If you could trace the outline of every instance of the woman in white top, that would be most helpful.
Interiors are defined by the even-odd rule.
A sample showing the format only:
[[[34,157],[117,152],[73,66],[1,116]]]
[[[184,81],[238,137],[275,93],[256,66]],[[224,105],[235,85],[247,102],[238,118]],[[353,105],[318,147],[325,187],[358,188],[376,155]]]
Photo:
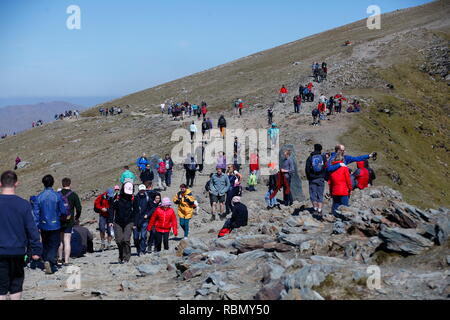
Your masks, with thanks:
[[[190,130],[191,140],[192,142],[195,134],[196,134],[197,130],[197,128],[193,120],[190,126]]]

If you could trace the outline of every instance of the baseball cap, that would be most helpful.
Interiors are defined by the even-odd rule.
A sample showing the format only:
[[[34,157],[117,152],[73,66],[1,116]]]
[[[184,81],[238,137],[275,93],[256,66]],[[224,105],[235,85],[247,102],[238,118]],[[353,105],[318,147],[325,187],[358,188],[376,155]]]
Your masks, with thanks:
[[[128,182],[124,184],[124,193],[128,195],[132,195],[133,193],[133,184],[129,182]]]
[[[139,191],[146,190],[146,189],[145,185],[141,184],[142,185],[139,185],[138,189]]]

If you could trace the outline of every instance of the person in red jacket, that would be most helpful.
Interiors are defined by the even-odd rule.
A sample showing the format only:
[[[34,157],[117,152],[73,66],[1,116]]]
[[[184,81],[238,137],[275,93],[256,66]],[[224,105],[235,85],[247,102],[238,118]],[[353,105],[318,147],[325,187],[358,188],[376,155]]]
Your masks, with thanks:
[[[205,104],[203,104],[201,108],[201,112],[203,116],[203,120],[206,120],[206,115],[208,111],[207,109],[207,105]]]
[[[280,90],[280,94],[281,102],[284,103],[285,103],[286,98],[288,93],[288,89],[287,89],[284,84]]]
[[[349,197],[351,193],[352,189],[352,184],[351,180],[350,173],[347,166],[343,163],[344,159],[342,154],[338,153],[335,158],[332,164],[341,164],[341,167],[337,170],[331,173],[329,182],[330,184],[330,190],[333,201],[332,206],[332,214],[335,214],[338,207],[342,205],[349,206]]]
[[[357,188],[361,190],[362,190],[368,187],[370,174],[369,175],[369,171],[365,166],[365,161],[359,161],[361,162],[357,162],[357,167],[358,169],[354,172],[353,177],[354,182],[353,183],[353,189]]]
[[[314,86],[312,82],[310,82],[309,84],[308,82],[307,88],[311,91]]]
[[[108,226],[108,221],[107,223],[112,202],[114,201],[115,194],[114,189],[110,188],[104,193],[100,195],[95,199],[94,206],[94,211],[99,214],[99,227],[101,243],[101,251],[111,248],[112,237],[111,230]],[[107,238],[108,244],[106,247],[105,240],[105,233],[107,233]]]
[[[156,230],[155,239],[155,244],[156,252],[160,252],[162,243],[164,243],[164,249],[167,250],[169,249],[169,235],[171,228],[175,236],[179,235],[177,229],[178,228],[176,215],[174,211],[171,207],[171,202],[169,198],[162,198],[161,206],[156,209],[151,218],[147,228],[148,231],[151,231],[154,225]]]
[[[260,176],[261,170],[260,172],[259,154],[259,150],[258,148],[256,153],[254,153],[250,154],[249,175],[250,174],[253,172],[257,173],[256,174],[257,179],[257,183],[259,183]]]

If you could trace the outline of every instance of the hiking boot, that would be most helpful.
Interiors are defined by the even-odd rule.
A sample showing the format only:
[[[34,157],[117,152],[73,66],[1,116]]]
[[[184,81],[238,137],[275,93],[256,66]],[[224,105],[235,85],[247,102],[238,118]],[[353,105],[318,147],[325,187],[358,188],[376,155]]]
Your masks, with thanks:
[[[105,251],[106,249],[106,245],[103,243],[102,242],[100,249],[100,251]]]
[[[211,214],[211,221],[215,221],[216,219],[215,218],[215,214]]]
[[[271,210],[273,208],[271,206],[267,206],[267,210]]]
[[[45,261],[44,266],[44,267],[45,274],[52,274],[54,273],[52,269],[51,265],[49,261]]]
[[[55,264],[59,267],[62,267],[63,266],[63,262],[62,259],[58,259],[57,262],[57,264]]]
[[[279,210],[281,210],[281,206],[282,205],[278,204],[276,205]]]

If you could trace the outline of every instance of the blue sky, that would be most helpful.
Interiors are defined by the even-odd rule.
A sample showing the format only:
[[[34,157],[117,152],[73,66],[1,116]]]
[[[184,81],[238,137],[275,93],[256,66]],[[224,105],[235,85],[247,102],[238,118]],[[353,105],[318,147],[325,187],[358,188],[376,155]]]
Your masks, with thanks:
[[[181,1],[125,0],[108,1],[102,0],[0,0],[0,98],[23,97],[53,97],[120,96],[144,89],[200,71],[263,50],[270,48],[367,17],[366,8],[373,4],[380,5],[382,12],[423,4],[430,1],[410,0],[307,1],[293,0],[278,1],[272,0]],[[81,8],[81,30],[70,30],[66,28],[67,7],[74,4]],[[323,17],[318,24],[317,17],[321,12]]]

